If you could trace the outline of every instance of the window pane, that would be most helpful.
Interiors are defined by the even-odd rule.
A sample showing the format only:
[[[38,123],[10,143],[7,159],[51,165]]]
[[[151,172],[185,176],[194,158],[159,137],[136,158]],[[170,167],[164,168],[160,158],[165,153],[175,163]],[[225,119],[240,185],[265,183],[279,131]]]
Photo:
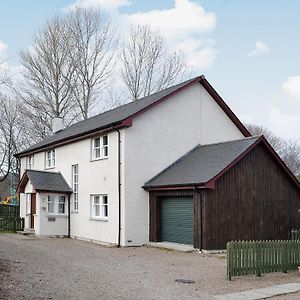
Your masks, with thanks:
[[[59,199],[60,204],[61,203],[65,203],[65,196],[60,196]]]
[[[103,196],[103,204],[107,204],[108,202],[108,197],[107,196]]]
[[[103,136],[103,146],[109,145],[108,144],[108,137],[107,136]]]
[[[100,200],[99,196],[94,196],[94,204],[100,204]]]
[[[104,217],[108,217],[108,207],[109,206],[105,205],[103,207],[103,215]]]
[[[101,216],[100,215],[100,206],[99,205],[95,205],[94,208],[95,214],[93,214],[97,217]]]
[[[48,212],[50,213],[54,213],[54,203],[50,202],[48,204]]]
[[[103,148],[103,156],[106,157],[108,156],[108,147],[107,146]]]
[[[60,203],[58,208],[58,212],[61,214],[64,214],[65,212],[65,204],[63,203],[64,204]]]
[[[95,149],[94,152],[94,157],[96,158],[100,158],[100,149]]]
[[[96,138],[95,140],[94,138],[94,148],[100,147],[100,138]]]

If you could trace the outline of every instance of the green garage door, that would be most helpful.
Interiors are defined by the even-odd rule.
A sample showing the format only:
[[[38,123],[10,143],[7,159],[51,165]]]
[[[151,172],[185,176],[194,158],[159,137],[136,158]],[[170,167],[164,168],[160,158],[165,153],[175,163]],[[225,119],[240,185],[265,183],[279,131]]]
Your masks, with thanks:
[[[194,223],[193,208],[193,201],[192,197],[167,197],[162,199],[162,241],[167,241],[177,243],[185,244],[189,244],[193,245],[193,227]]]

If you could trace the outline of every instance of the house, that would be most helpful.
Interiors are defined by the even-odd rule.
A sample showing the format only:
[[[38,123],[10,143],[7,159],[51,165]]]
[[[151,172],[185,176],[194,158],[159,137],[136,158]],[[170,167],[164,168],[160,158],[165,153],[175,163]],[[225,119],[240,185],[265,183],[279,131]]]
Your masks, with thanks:
[[[141,245],[150,242],[166,241],[192,245],[202,249],[224,249],[228,240],[247,239],[281,239],[290,237],[290,230],[300,226],[300,184],[294,176],[263,137],[251,137],[248,131],[205,78],[200,76],[141,99],[124,105],[62,129],[61,119],[54,122],[54,131],[51,136],[18,154],[21,161],[21,179],[19,185],[21,216],[25,217],[25,228],[34,230],[36,235],[66,235],[80,239],[115,244],[120,246]]]

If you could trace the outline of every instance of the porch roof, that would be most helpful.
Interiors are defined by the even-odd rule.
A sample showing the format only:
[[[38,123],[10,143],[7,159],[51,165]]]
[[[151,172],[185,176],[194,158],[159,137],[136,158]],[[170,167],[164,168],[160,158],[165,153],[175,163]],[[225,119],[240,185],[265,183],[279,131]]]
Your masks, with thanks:
[[[49,192],[72,193],[72,190],[61,173],[59,172],[38,171],[36,170],[26,170],[23,175],[21,179],[17,189],[19,193],[24,193],[26,186],[29,180],[35,191],[40,192],[44,191]]]

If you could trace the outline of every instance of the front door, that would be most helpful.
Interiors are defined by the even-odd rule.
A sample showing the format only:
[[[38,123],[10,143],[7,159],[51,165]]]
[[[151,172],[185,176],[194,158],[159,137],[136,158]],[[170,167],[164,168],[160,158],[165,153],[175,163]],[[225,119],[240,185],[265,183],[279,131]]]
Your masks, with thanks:
[[[31,203],[30,208],[31,206],[30,215],[30,228],[34,229],[34,216],[36,213],[36,195],[37,194],[33,193],[31,195]]]

